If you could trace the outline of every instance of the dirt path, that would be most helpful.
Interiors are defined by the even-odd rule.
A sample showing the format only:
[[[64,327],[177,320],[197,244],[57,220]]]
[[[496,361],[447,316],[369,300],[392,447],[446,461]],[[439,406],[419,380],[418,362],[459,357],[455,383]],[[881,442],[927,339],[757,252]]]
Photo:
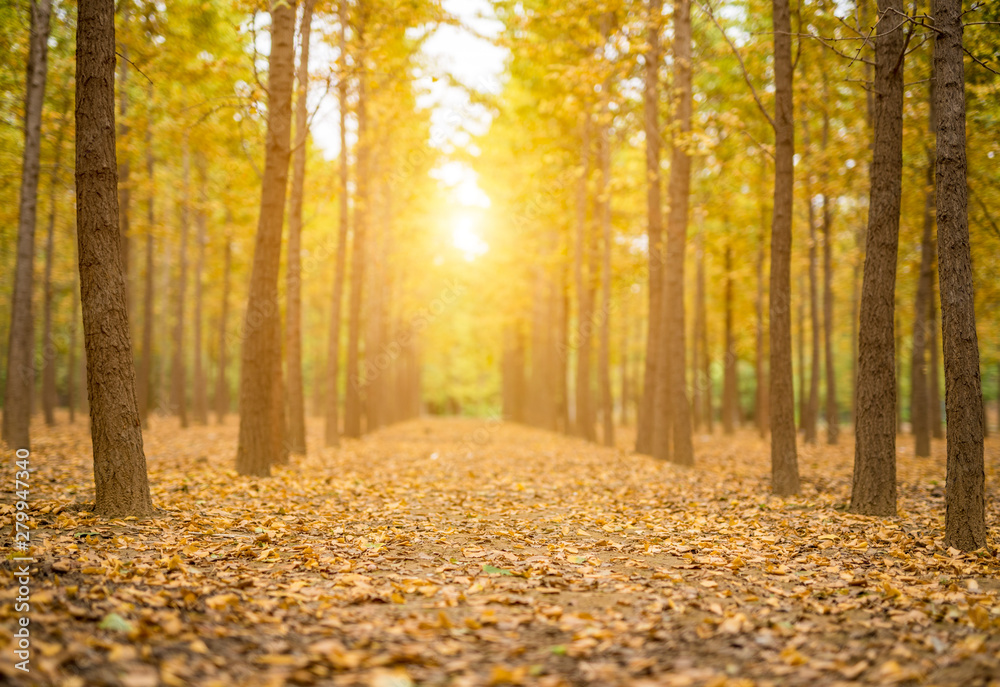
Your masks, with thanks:
[[[845,514],[853,447],[802,449],[803,495],[791,500],[769,498],[767,446],[751,435],[700,438],[696,470],[682,470],[642,457],[516,426],[473,420],[422,420],[388,429],[337,450],[315,450],[265,481],[239,477],[232,471],[236,425],[179,431],[171,420],[161,420],[147,434],[146,449],[158,518],[150,522],[96,520],[86,509],[93,500],[86,430],[62,426],[38,438],[31,461],[37,567],[31,582],[32,671],[29,680],[13,668],[14,584],[7,561],[0,598],[0,674],[23,684],[155,686],[320,684],[401,687],[412,684],[695,685],[889,683],[986,685],[1000,679],[1000,589],[997,559],[942,550],[944,446],[936,444],[934,459],[914,460],[900,441],[901,518],[878,520]],[[1000,444],[987,448],[988,497],[997,495]],[[6,492],[2,508],[7,531],[11,530],[13,496]],[[995,498],[990,500],[989,524],[1000,525]],[[321,426],[310,426],[313,447],[320,443]]]

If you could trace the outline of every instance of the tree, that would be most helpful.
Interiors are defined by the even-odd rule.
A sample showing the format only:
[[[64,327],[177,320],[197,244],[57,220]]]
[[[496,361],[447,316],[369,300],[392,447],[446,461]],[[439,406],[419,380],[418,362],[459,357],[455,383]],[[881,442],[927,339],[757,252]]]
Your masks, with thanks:
[[[724,334],[725,348],[723,386],[722,421],[724,434],[730,435],[734,432],[739,420],[738,405],[737,380],[736,376],[737,368],[736,348],[733,333],[733,305],[732,248],[728,240],[725,247],[724,260],[725,277],[724,288],[724,299],[725,317]]]
[[[826,380],[826,404],[825,411],[827,426],[827,444],[832,445],[838,444],[839,434],[839,413],[837,397],[837,382],[833,341],[834,333],[834,309],[832,248],[833,240],[832,231],[831,190],[828,172],[821,173],[822,193],[823,275],[823,326]],[[829,95],[826,76],[824,72],[823,83],[824,100],[828,103],[823,109],[822,148],[825,154],[828,146],[830,130]]]
[[[203,279],[205,267],[205,256],[208,239],[207,234],[207,212],[208,198],[206,162],[203,155],[199,153],[196,158],[200,199],[196,214],[196,231],[197,253],[195,271],[194,339],[193,394],[192,414],[195,423],[203,425],[208,423],[207,384],[203,361],[204,356],[203,337]]]
[[[902,162],[903,72],[906,39],[901,27],[905,19],[903,0],[880,0],[878,4],[880,19],[876,30],[873,122],[874,136],[868,225],[860,310],[856,436],[851,511],[862,514],[888,516],[896,514],[896,398],[894,298],[901,198]]]
[[[936,193],[939,267],[942,313],[942,335],[946,384],[947,465],[945,544],[967,552],[987,546],[982,397],[967,207],[968,202],[962,0],[935,0],[933,10],[936,35],[934,52],[935,114],[937,139],[936,158]]]
[[[218,327],[218,349],[219,355],[214,400],[216,415],[218,424],[223,424],[229,409],[229,385],[226,377],[228,358],[227,345],[228,339],[226,333],[230,295],[230,287],[232,263],[232,236],[227,236],[226,241],[223,274],[223,283],[221,311]],[[231,219],[227,210],[227,220]],[[227,221],[228,226],[232,221]]]
[[[338,93],[340,142],[339,161],[339,222],[328,343],[326,392],[325,445],[330,446],[339,446],[339,369],[341,326],[341,314],[346,267],[347,238],[349,227],[348,204],[348,155],[346,130],[348,82],[346,36],[348,15],[347,0],[339,0],[339,18]]]
[[[240,423],[236,465],[238,473],[246,475],[269,476],[271,463],[279,461],[282,441],[274,421],[275,413],[281,411],[275,381],[280,376],[281,348],[277,285],[290,153],[292,88],[294,77],[295,0],[275,0],[271,6],[271,53],[269,58],[267,134],[259,216],[247,305],[242,355],[240,395]]]
[[[150,113],[145,134],[146,160],[146,171],[149,184],[147,202],[146,261],[143,306],[142,356],[140,363],[138,382],[138,407],[143,426],[147,426],[149,413],[153,405],[153,386],[152,381],[154,349],[153,341],[155,312],[154,307],[155,263],[154,251],[155,245],[154,229],[155,223],[155,158],[152,146],[152,117]],[[153,91],[151,86],[147,92],[151,107]]]
[[[595,439],[590,378],[592,342],[591,332],[592,310],[591,275],[588,269],[586,258],[590,251],[588,236],[589,224],[587,214],[587,204],[588,184],[592,166],[591,141],[592,118],[587,111],[584,116],[580,141],[580,177],[577,183],[575,211],[576,236],[574,258],[574,270],[577,298],[577,335],[578,343],[576,353],[576,435],[591,441]]]
[[[51,0],[33,0],[30,4],[30,37],[25,95],[24,124],[24,144],[21,179],[17,247],[3,412],[2,439],[13,449],[30,449],[30,418],[34,377],[32,360],[34,343],[32,307],[34,252],[38,186],[40,170],[41,122],[47,72],[49,25],[51,10]]]
[[[771,436],[772,490],[777,496],[795,495],[799,490],[792,367],[791,314],[790,305],[791,283],[790,269],[792,237],[792,215],[794,172],[794,132],[793,73],[789,0],[773,0],[775,100],[775,114],[772,121],[775,134],[775,174],[771,242],[770,296],[769,303],[770,338],[770,372],[769,411]]]
[[[144,516],[153,513],[135,391],[135,375],[127,314],[126,285],[120,250],[115,139],[115,108],[114,97],[115,51],[114,0],[81,0],[78,4],[76,63],[76,183],[79,265],[94,462],[96,512],[105,517]]]
[[[644,119],[647,201],[648,301],[648,321],[642,397],[638,413],[636,451],[642,453],[652,453],[653,415],[656,381],[659,377],[657,367],[659,345],[658,341],[660,304],[662,288],[662,258],[661,254],[662,232],[659,108],[659,82],[660,52],[659,37],[662,0],[648,0],[647,50],[644,56]]]
[[[802,423],[804,428],[804,439],[806,443],[817,443],[817,427],[819,410],[821,335],[820,308],[818,286],[817,238],[814,196],[812,181],[812,170],[808,168],[806,185],[808,228],[809,232],[808,257],[809,302],[811,333],[811,356],[809,389]],[[808,116],[803,117],[804,157],[811,158]]]
[[[598,196],[602,251],[601,282],[601,304],[598,367],[598,374],[602,423],[602,442],[605,446],[614,447],[613,402],[610,373],[611,282],[613,278],[611,257],[612,241],[611,176],[611,141],[612,131],[610,103],[612,84],[612,75],[609,70],[601,92],[600,134],[598,149],[598,160],[600,171],[600,190]],[[602,19],[605,43],[609,41],[613,15],[606,12]]]
[[[182,152],[183,175],[180,208],[180,237],[177,282],[175,286],[173,360],[171,370],[171,403],[180,421],[180,426],[185,429],[188,425],[186,394],[186,350],[184,342],[187,276],[187,246],[189,231],[190,203],[190,150],[188,137],[185,133]]]
[[[309,46],[314,0],[303,0],[299,34],[300,48],[295,109],[295,145],[292,161],[292,175],[290,205],[288,221],[289,227],[288,254],[286,272],[286,325],[287,375],[288,442],[291,453],[304,454],[306,450],[304,393],[302,371],[301,256],[302,209],[306,170],[306,157],[308,137],[308,116]]]

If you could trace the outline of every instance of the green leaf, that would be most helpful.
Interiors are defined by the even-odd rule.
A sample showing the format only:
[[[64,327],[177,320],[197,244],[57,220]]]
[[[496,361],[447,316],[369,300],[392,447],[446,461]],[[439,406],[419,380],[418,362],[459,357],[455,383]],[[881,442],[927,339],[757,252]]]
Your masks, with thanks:
[[[134,627],[127,619],[116,613],[110,613],[103,619],[99,625],[99,629],[108,630],[114,632],[129,633],[133,631]]]
[[[509,570],[496,567],[489,564],[483,564],[483,569],[485,573],[491,574],[495,574],[506,575],[510,576],[514,574]]]

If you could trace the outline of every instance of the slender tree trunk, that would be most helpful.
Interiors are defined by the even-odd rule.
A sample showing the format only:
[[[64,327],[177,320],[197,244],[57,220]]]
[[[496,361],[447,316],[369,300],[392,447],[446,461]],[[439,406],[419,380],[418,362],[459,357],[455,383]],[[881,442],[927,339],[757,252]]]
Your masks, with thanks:
[[[823,271],[823,307],[826,386],[825,411],[827,427],[826,439],[828,445],[837,445],[839,437],[839,413],[837,394],[834,342],[834,306],[832,248],[833,241],[832,232],[832,215],[830,199],[830,187],[828,173],[824,170],[821,176],[822,191]],[[830,119],[828,107],[824,107],[823,118],[822,148],[825,154],[829,143]],[[825,75],[824,77],[824,94],[828,93]]]
[[[591,169],[590,138],[591,122],[588,115],[583,127],[583,135],[581,141],[581,165],[583,172],[578,184],[576,203],[576,248],[574,258],[574,267],[577,297],[576,341],[571,341],[577,351],[576,366],[576,423],[577,435],[591,441],[595,440],[591,402],[591,385],[590,381],[592,312],[590,283],[591,278],[586,259],[589,252],[588,225],[586,202]]]
[[[623,294],[622,301],[620,334],[621,332],[619,356],[620,400],[620,422],[622,427],[627,427],[629,423],[628,402],[631,391],[629,376],[629,359],[630,333],[632,326],[628,309],[628,296]]]
[[[347,238],[349,226],[348,205],[348,157],[346,131],[347,104],[347,91],[346,32],[348,9],[347,0],[339,0],[339,67],[338,90],[340,144],[339,163],[339,222],[336,259],[329,329],[327,360],[325,435],[325,446],[332,447],[339,445],[339,373],[341,314],[346,267]]]
[[[806,327],[805,292],[804,273],[798,273],[798,294],[799,292],[797,319],[798,323],[797,360],[797,370],[798,382],[797,389],[799,429],[804,432],[807,413],[807,402],[805,352],[806,348],[805,339]]]
[[[77,345],[77,331],[80,320],[80,305],[79,301],[80,291],[79,278],[74,279],[72,306],[72,319],[70,327],[70,333],[68,357],[67,382],[67,391],[69,415],[69,420],[71,424],[75,423],[77,392],[77,367],[76,363]]]
[[[52,335],[52,314],[53,294],[52,274],[54,254],[54,233],[57,210],[57,191],[60,182],[61,156],[70,103],[67,101],[66,108],[63,112],[55,144],[55,157],[50,178],[49,201],[50,209],[47,229],[43,293],[44,299],[42,403],[46,425],[55,426],[55,408],[57,404],[56,377],[56,350]]]
[[[927,354],[928,320],[933,282],[933,249],[934,201],[933,194],[934,176],[932,151],[928,148],[927,185],[925,190],[924,223],[921,245],[921,258],[917,289],[915,299],[911,367],[911,398],[910,411],[911,425],[915,442],[915,455],[919,457],[929,457],[931,446],[930,410],[928,401]]]
[[[661,144],[659,122],[659,72],[661,58],[659,36],[662,11],[662,0],[648,0],[647,52],[645,56],[644,77],[644,126],[646,149],[648,285],[648,320],[644,363],[642,396],[638,412],[636,449],[638,453],[650,454],[652,450],[655,390],[659,376],[657,369],[659,344],[658,338],[662,291],[662,224],[660,154]]]
[[[227,347],[228,341],[226,333],[228,318],[232,254],[232,236],[227,236],[225,249],[221,311],[218,332],[219,361],[216,381],[214,402],[217,419],[217,424],[224,424],[230,406],[229,387],[227,377],[228,355]],[[231,222],[227,208],[227,232]]]
[[[861,263],[863,259],[864,244],[862,231],[858,229],[855,233],[856,253],[853,263],[851,312],[851,339],[852,385],[851,422],[856,434],[857,426],[858,372],[858,346],[859,334],[858,330],[860,317],[860,291]]]
[[[737,405],[738,401],[737,384],[737,361],[736,349],[733,331],[733,302],[732,249],[731,244],[727,240],[724,257],[724,265],[726,274],[725,281],[724,305],[725,309],[725,348],[723,390],[723,407],[722,416],[723,430],[726,435],[730,435],[734,433],[738,420],[738,414]]]
[[[76,61],[76,183],[79,263],[90,404],[97,514],[105,517],[146,516],[153,513],[135,393],[135,375],[127,315],[126,286],[120,251],[114,121],[115,28],[113,0],[82,0],[78,3]]]
[[[292,157],[292,173],[290,207],[288,221],[289,228],[288,251],[286,270],[286,325],[288,436],[289,450],[296,454],[305,454],[306,448],[304,387],[302,373],[301,252],[302,212],[306,170],[306,156],[308,140],[308,92],[310,39],[314,0],[303,0],[299,32],[300,49],[297,78],[297,89],[295,109],[295,145]]]
[[[946,528],[944,544],[966,552],[988,546],[985,507],[984,437],[979,354],[974,307],[975,302],[968,223],[965,94],[962,7],[961,0],[935,0],[933,9],[936,34],[934,57],[935,113],[937,136],[936,174],[936,200],[946,392],[947,440]]]
[[[906,36],[901,28],[905,14],[902,0],[880,0],[878,4],[880,19],[875,41],[876,61],[874,84],[875,93],[873,163],[871,169],[871,187],[860,317],[856,440],[851,512],[887,516],[896,515],[896,406],[894,300],[901,195],[902,153],[903,56]]]
[[[895,334],[895,341],[894,352],[895,362],[896,414],[896,431],[897,435],[902,434],[903,430],[903,415],[901,383],[903,373],[902,366],[902,342],[901,329],[898,303],[895,307],[895,320],[894,324]]]
[[[697,233],[696,247],[695,308],[693,344],[693,396],[694,424],[696,428],[702,429],[707,428],[711,433],[711,382],[707,352],[708,346],[706,319],[705,274],[705,255],[704,228]]]
[[[757,318],[756,336],[755,377],[756,384],[755,397],[755,415],[758,431],[762,439],[766,438],[770,429],[769,408],[769,384],[766,377],[765,364],[766,331],[764,321],[764,270],[767,239],[766,230],[767,226],[766,209],[762,201],[762,218],[761,222],[756,265],[757,287],[755,306]]]
[[[147,202],[146,257],[143,311],[142,354],[138,382],[138,407],[143,427],[147,427],[149,413],[153,405],[152,383],[154,348],[153,342],[155,313],[154,308],[154,292],[155,262],[154,258],[155,240],[154,236],[155,224],[155,197],[157,192],[155,184],[155,160],[152,145],[152,126],[148,123],[145,136],[146,152],[146,163],[149,191]],[[148,92],[149,103],[152,103],[152,86]]]
[[[775,95],[775,176],[771,244],[770,302],[770,406],[772,489],[776,495],[785,496],[797,493],[799,489],[791,359],[790,276],[794,171],[794,141],[793,70],[791,50],[791,24],[788,0],[773,0]]]
[[[35,231],[37,211],[37,196],[40,167],[41,119],[45,92],[47,69],[47,57],[51,0],[32,0],[30,7],[31,23],[25,99],[24,134],[20,196],[17,250],[11,310],[11,319],[2,423],[2,438],[10,448],[30,450],[30,419],[34,378],[33,354],[34,342],[32,307]]]
[[[171,402],[183,428],[188,426],[186,395],[186,367],[184,339],[187,274],[187,245],[189,230],[190,202],[190,152],[186,135],[182,154],[183,164],[182,198],[179,210],[181,235],[180,239],[178,263],[178,279],[175,291],[175,313],[173,362],[171,368],[172,389]]]
[[[610,94],[612,83],[610,76],[605,80],[602,92],[601,132],[598,151],[601,177],[599,198],[602,239],[602,268],[601,319],[599,362],[599,378],[603,426],[602,439],[604,445],[610,447],[615,446],[614,435],[613,402],[610,373],[610,330],[612,269],[611,256],[612,229],[611,202],[611,152],[610,148],[612,131],[611,125]],[[605,15],[604,24],[605,40],[610,34],[611,15]]]
[[[123,270],[125,275],[129,322],[135,322],[134,310],[133,283],[134,276],[131,264],[131,227],[130,223],[131,191],[129,146],[125,143],[130,131],[127,118],[130,104],[128,95],[129,69],[129,51],[127,43],[120,43],[119,48],[122,58],[117,60],[118,70],[118,83],[119,109],[117,146],[123,153],[118,160],[118,171],[119,179],[118,190],[120,210],[120,240]],[[118,3],[118,8],[122,13],[122,23],[127,26],[130,19],[128,0]]]
[[[808,394],[803,421],[805,442],[815,444],[817,440],[817,427],[818,421],[821,366],[820,358],[821,352],[821,327],[818,282],[817,236],[814,197],[811,168],[807,172],[806,188],[808,199],[808,211],[809,237],[808,256],[809,302],[811,333],[811,351],[810,378]],[[803,123],[805,156],[810,157],[810,145],[808,123],[808,117],[803,117]]]
[[[291,107],[294,72],[295,1],[276,0],[272,4],[271,53],[269,58],[267,136],[258,228],[249,291],[242,356],[240,395],[240,424],[236,466],[239,473],[245,475],[269,476],[271,464],[281,460],[282,437],[276,435],[275,416],[282,412],[275,381],[280,380],[281,360],[281,338],[278,308],[278,275],[290,153]]]
[[[207,208],[208,200],[206,171],[204,157],[199,154],[196,158],[196,165],[200,190],[200,201],[196,216],[197,236],[197,259],[195,271],[194,340],[194,365],[193,414],[195,423],[203,425],[208,424],[208,403],[206,374],[204,368],[203,331],[203,280],[207,239]]]
[[[929,387],[929,397],[931,432],[934,439],[944,439],[944,432],[941,411],[942,404],[941,400],[940,383],[941,374],[940,349],[938,341],[938,329],[937,325],[938,299],[932,282],[931,299],[928,328],[930,336],[929,342],[930,352]]]
[[[362,63],[359,79],[357,111],[358,124],[357,195],[351,259],[351,288],[348,319],[347,376],[344,435],[353,438],[360,437],[362,432],[362,411],[363,407],[362,384],[359,367],[359,350],[362,326],[362,308],[366,250],[365,246],[367,226],[369,219],[369,190],[370,134],[367,119],[367,89],[365,83],[364,67]]]

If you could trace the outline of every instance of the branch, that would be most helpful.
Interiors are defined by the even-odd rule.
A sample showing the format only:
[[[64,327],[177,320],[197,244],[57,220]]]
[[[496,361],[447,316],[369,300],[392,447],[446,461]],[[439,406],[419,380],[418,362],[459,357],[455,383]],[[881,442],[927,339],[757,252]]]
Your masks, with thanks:
[[[700,0],[695,0],[698,5],[707,15],[723,36],[733,53],[737,58],[741,68],[742,74],[749,88],[758,107],[773,129],[776,129],[776,123],[770,114],[763,105],[755,88],[752,83],[741,54],[717,20],[709,7],[701,3]]]
[[[966,48],[963,47],[963,51],[974,61],[988,71],[996,75],[1000,75],[1000,72],[994,69],[981,60]]]
[[[1000,227],[990,213],[987,207],[979,194],[974,191],[971,185],[968,188],[971,195],[976,199],[986,218],[990,226],[998,238],[1000,238]]]
[[[128,63],[135,68],[136,71],[147,80],[153,86],[153,82],[134,62],[124,55],[116,50],[115,55],[126,61]]]

